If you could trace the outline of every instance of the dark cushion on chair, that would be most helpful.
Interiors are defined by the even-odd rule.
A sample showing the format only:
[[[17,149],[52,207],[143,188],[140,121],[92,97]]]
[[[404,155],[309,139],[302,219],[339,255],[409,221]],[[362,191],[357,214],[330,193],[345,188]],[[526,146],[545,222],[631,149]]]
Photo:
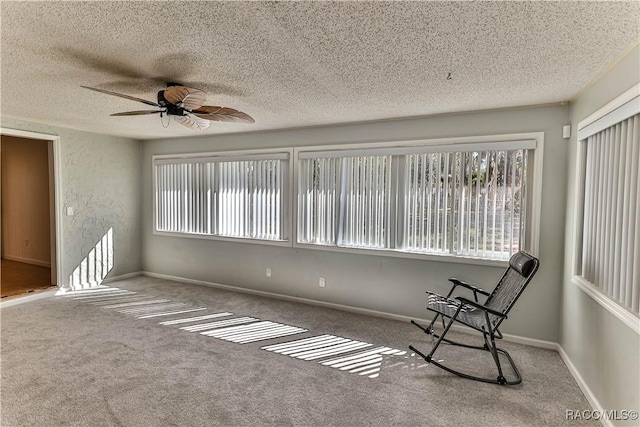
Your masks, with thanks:
[[[509,263],[510,267],[517,271],[521,276],[527,277],[531,272],[535,265],[535,258],[524,252],[518,252],[511,257]]]

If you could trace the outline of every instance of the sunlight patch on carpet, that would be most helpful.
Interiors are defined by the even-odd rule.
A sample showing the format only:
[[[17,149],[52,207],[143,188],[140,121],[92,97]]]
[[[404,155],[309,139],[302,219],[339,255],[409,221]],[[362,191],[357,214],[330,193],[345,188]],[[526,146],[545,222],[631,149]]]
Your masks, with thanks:
[[[415,364],[413,355],[405,351],[383,346],[375,347],[370,343],[328,334],[324,334],[260,347],[263,350],[307,361],[314,361],[331,368],[369,378],[378,378],[382,370],[399,367],[412,369],[427,366],[427,364]],[[239,344],[245,344],[291,336],[310,331],[300,327],[260,319],[253,317],[236,315],[230,312],[215,313],[164,320],[157,324],[164,326],[176,326],[180,330]],[[99,286],[95,288],[68,292],[62,296],[139,319],[145,319],[199,312],[209,308],[195,306],[113,287]]]

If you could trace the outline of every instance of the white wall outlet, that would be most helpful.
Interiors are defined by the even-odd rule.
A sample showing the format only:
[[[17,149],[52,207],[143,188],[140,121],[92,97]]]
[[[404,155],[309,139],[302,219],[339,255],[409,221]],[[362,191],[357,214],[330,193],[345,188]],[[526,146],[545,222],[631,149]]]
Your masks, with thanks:
[[[267,278],[271,278],[272,276],[272,272],[271,268],[266,268],[266,273],[265,273]]]
[[[324,287],[326,286],[325,279],[324,277],[320,277],[319,280],[319,287],[325,288]]]
[[[69,216],[73,216],[74,214],[74,208],[70,206],[66,207],[66,215]]]

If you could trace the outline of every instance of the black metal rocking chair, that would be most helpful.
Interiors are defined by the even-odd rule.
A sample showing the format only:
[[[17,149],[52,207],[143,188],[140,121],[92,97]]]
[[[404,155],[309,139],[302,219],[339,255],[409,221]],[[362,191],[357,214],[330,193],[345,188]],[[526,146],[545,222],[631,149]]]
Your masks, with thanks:
[[[515,385],[521,382],[522,378],[513,360],[507,351],[496,347],[495,339],[502,339],[502,335],[498,328],[538,269],[539,265],[538,259],[524,252],[518,252],[511,257],[508,267],[491,294],[479,288],[454,278],[449,279],[453,285],[446,297],[427,291],[429,295],[427,309],[436,313],[429,326],[425,327],[412,320],[411,323],[417,326],[425,332],[437,339],[428,355],[423,354],[412,346],[408,347],[414,352],[430,363],[449,372],[468,379],[503,385]],[[496,379],[475,376],[463,373],[444,365],[432,358],[442,341],[455,345],[482,350],[490,352],[498,370],[498,375]],[[485,343],[482,347],[457,342],[444,338],[454,322],[459,322],[482,333]],[[503,374],[498,354],[504,354],[516,375],[516,380],[508,381]],[[454,291],[459,285],[473,292],[475,302],[463,297],[457,297],[450,299]],[[433,328],[439,317],[445,330],[438,336]],[[478,294],[486,296],[484,304],[478,303]],[[445,326],[445,317],[450,319]]]

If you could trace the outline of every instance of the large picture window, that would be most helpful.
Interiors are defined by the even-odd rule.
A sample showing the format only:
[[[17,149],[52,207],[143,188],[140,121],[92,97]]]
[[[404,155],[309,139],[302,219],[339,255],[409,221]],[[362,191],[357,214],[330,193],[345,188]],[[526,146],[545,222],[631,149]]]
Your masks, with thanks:
[[[497,260],[506,260],[515,252],[533,247],[527,240],[535,238],[528,215],[532,208],[530,187],[533,183],[530,158],[538,144],[539,135],[532,139],[470,142],[466,140],[446,141],[434,144],[353,148],[348,146],[325,149],[297,149],[297,244],[329,246]]]
[[[578,237],[576,248],[576,281],[585,291],[610,308],[610,303],[604,302],[596,292],[623,308],[623,312],[618,311],[623,321],[626,317],[624,310],[633,313],[635,319],[630,323],[636,325],[640,314],[640,199],[638,192],[640,184],[640,114],[636,87],[635,97],[619,106],[598,119],[581,126],[578,135],[580,183],[576,233]]]
[[[242,154],[238,155],[222,154],[211,154],[185,157],[181,158],[160,156],[154,157],[155,177],[155,228],[158,232],[278,241],[289,239],[286,231],[289,166],[289,153]]]

